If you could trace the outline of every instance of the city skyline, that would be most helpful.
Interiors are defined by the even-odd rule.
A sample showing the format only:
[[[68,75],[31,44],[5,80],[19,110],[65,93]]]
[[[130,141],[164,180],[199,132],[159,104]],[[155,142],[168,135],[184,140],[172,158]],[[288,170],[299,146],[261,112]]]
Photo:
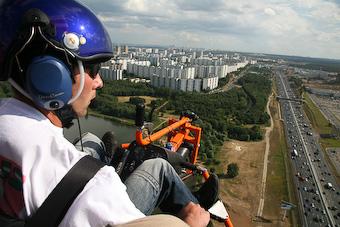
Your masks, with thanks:
[[[340,59],[340,3],[332,0],[289,0],[285,1],[279,0],[245,0],[241,1],[221,0],[210,1],[206,0],[157,0],[131,0],[121,1],[113,0],[105,2],[94,0],[81,0],[92,9],[105,25],[111,37],[113,43],[124,43],[167,46],[200,48],[215,49],[229,51],[273,54],[321,58]]]

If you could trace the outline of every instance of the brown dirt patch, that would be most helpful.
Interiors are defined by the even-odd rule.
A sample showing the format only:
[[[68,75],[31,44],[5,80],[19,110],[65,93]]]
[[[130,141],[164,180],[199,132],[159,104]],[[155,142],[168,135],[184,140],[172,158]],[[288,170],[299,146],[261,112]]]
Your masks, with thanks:
[[[256,215],[260,197],[260,186],[262,178],[263,158],[265,147],[265,141],[255,142],[244,142],[231,140],[231,141],[224,144],[219,155],[219,159],[224,166],[223,172],[224,176],[227,172],[227,166],[233,162],[237,163],[239,167],[239,172],[238,176],[232,179],[227,179],[222,176],[220,178],[221,191],[220,195],[222,199],[226,204],[231,219],[234,226],[254,226],[252,220]],[[214,226],[225,226],[222,223],[214,222]]]

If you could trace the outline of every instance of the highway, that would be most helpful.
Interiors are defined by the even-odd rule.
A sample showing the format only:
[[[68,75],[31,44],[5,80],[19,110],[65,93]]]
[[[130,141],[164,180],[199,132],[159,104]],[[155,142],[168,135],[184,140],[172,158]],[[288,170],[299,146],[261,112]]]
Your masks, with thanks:
[[[289,83],[280,71],[276,71],[276,75],[278,91],[278,95],[283,98],[280,101],[282,120],[284,123],[286,136],[291,158],[292,167],[295,177],[296,190],[299,203],[295,205],[299,207],[301,217],[302,217],[304,226],[338,226],[340,222],[339,218],[340,214],[338,209],[340,201],[340,188],[329,168],[320,145],[317,140],[318,136],[316,132],[313,131],[302,110],[300,102],[295,102],[289,101],[295,99],[294,91]],[[332,183],[332,188],[324,187],[328,183]]]

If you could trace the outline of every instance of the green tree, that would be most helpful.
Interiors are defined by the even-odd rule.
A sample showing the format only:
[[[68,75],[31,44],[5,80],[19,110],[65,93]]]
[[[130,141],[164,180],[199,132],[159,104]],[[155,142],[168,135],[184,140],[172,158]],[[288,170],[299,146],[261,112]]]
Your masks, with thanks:
[[[13,96],[13,92],[10,84],[8,83],[10,82],[0,81],[0,97],[2,98],[9,97]]]
[[[208,154],[204,153],[202,155],[202,161],[205,162],[208,160],[207,155]]]
[[[214,158],[215,155],[213,150],[209,150],[208,152],[207,150],[207,157],[210,158]]]
[[[237,163],[232,163],[228,165],[227,170],[227,176],[231,178],[233,178],[237,176],[238,174],[239,167],[238,167]]]
[[[144,103],[147,101],[143,98],[139,97],[130,97],[129,102],[129,103],[133,104]]]

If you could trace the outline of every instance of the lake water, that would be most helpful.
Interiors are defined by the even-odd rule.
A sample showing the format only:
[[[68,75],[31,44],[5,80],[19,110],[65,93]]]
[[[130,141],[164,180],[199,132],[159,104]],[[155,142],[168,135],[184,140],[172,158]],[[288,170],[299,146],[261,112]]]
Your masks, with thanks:
[[[81,133],[90,132],[96,135],[100,138],[108,131],[112,131],[116,132],[118,143],[127,143],[132,142],[135,138],[135,126],[130,126],[122,124],[121,123],[102,118],[98,117],[90,116],[81,118],[80,119]],[[67,139],[71,142],[77,137],[79,136],[78,122],[74,119],[74,125],[69,129],[64,129],[64,134]]]

